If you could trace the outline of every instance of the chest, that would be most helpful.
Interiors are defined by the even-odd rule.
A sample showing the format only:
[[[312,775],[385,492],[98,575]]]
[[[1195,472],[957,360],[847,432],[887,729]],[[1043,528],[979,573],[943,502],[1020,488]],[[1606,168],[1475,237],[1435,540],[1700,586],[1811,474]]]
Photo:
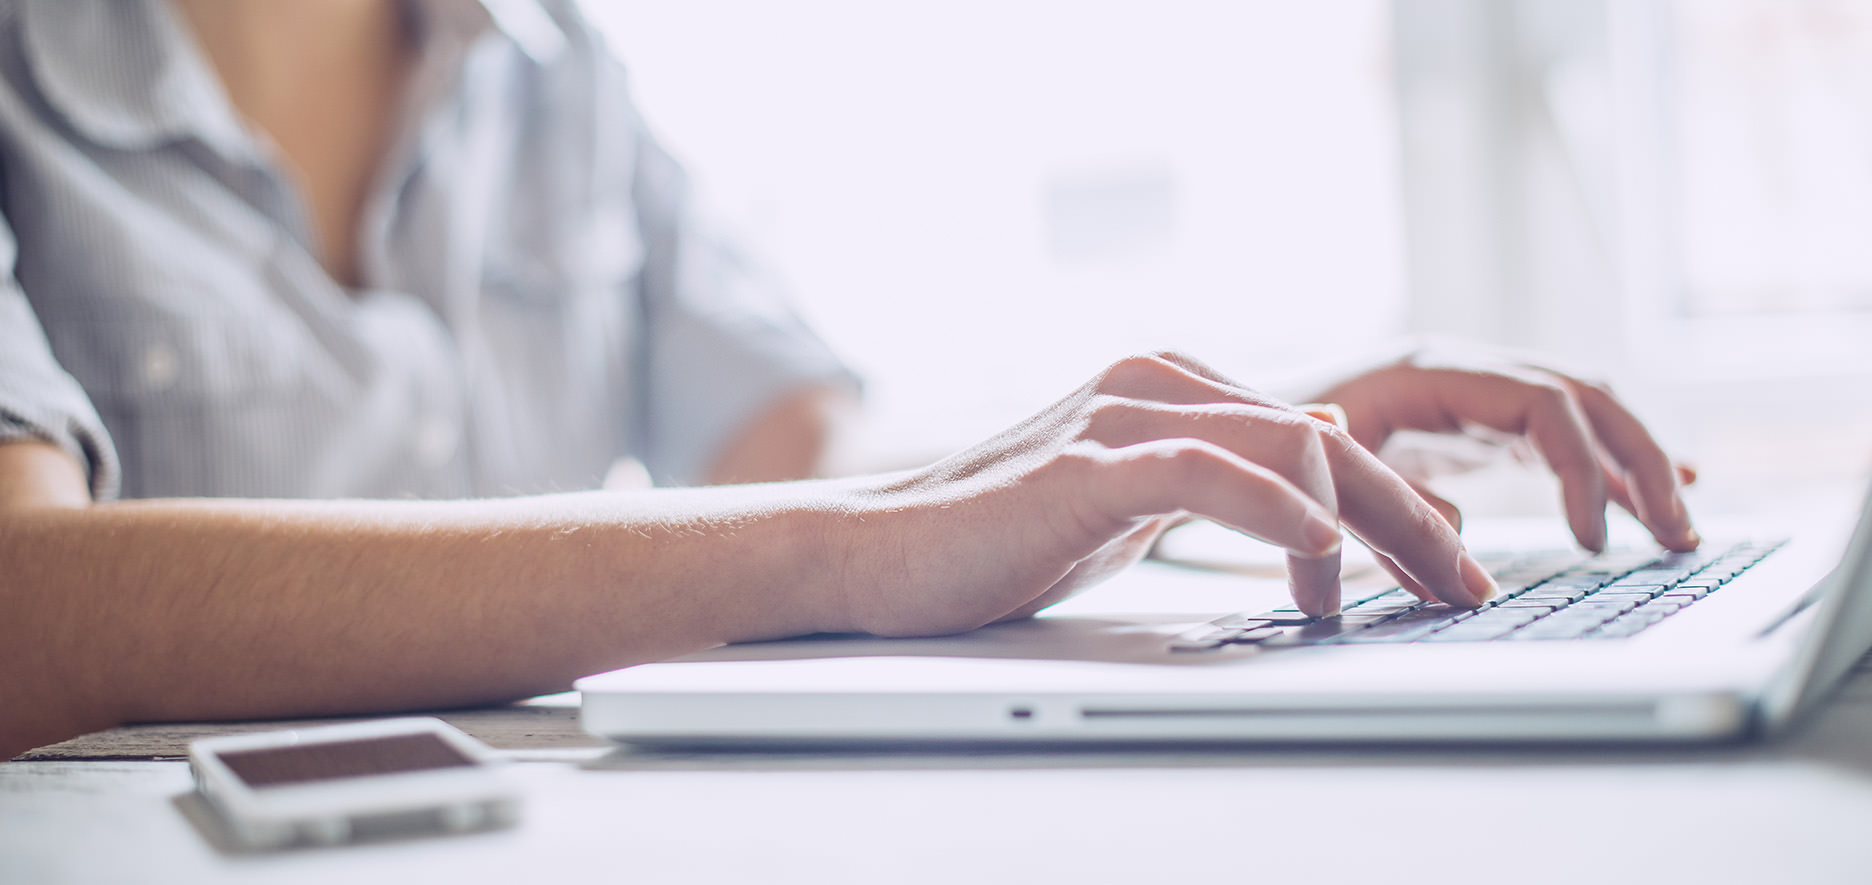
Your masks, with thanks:
[[[391,174],[361,173],[370,207],[353,230],[366,286],[349,288],[334,278],[301,234],[305,208],[274,169],[183,142],[133,154],[71,145],[4,152],[7,216],[21,219],[18,275],[61,363],[92,396],[126,465],[125,494],[263,494],[292,497],[415,495],[434,497],[595,484],[624,432],[609,419],[628,398],[637,313],[634,297],[639,247],[633,204],[611,177],[617,165],[583,162],[576,117],[559,129],[513,126],[513,110],[484,101],[464,110],[444,108],[439,126]]]
[[[365,283],[360,262],[361,234],[375,181],[386,173],[397,132],[401,98],[407,77],[400,59],[387,59],[367,73],[323,77],[318,89],[300,89],[276,95],[254,95],[232,87],[229,92],[234,110],[261,134],[273,165],[294,198],[307,249],[334,281],[351,288]]]

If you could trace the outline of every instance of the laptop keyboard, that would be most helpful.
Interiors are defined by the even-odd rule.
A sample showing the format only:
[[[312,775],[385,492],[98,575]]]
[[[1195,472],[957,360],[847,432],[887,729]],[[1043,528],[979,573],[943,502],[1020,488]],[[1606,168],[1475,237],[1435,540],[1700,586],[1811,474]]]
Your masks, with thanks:
[[[1499,596],[1474,611],[1422,601],[1400,588],[1347,602],[1339,616],[1312,619],[1291,606],[1265,612],[1229,614],[1174,637],[1169,646],[1175,652],[1201,652],[1244,644],[1271,648],[1333,644],[1610,639],[1631,637],[1716,591],[1774,551],[1783,542],[1738,544],[1725,548],[1683,553],[1614,552],[1588,558],[1576,552],[1550,552],[1480,559],[1502,586]]]

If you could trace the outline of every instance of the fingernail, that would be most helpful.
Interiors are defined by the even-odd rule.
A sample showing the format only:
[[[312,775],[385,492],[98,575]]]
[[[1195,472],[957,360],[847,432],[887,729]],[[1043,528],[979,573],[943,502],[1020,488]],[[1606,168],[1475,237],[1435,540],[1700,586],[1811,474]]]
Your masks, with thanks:
[[[1342,534],[1335,523],[1318,514],[1308,514],[1303,527],[1303,534],[1313,555],[1318,556],[1327,556],[1339,551],[1342,546]]]
[[[1342,612],[1342,603],[1337,589],[1320,596],[1310,597],[1300,592],[1299,584],[1290,580],[1289,586],[1293,593],[1296,606],[1299,610],[1310,617],[1324,618],[1339,616]]]
[[[1459,553],[1459,571],[1466,590],[1473,596],[1477,606],[1493,598],[1499,591],[1498,585],[1482,565],[1466,552]]]
[[[1331,424],[1343,431],[1349,429],[1347,414],[1341,406],[1335,403],[1305,403],[1297,407],[1300,411],[1320,421]]]
[[[1701,542],[1701,537],[1690,522],[1685,503],[1681,495],[1672,495],[1672,516],[1676,525],[1682,526],[1680,536],[1684,544],[1692,548],[1699,546]]]

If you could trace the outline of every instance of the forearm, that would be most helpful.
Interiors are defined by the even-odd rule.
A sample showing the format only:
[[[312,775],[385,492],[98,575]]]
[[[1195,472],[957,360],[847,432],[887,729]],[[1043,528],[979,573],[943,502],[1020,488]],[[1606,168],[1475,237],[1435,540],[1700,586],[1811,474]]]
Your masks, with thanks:
[[[131,502],[82,508],[38,508],[7,513],[0,531],[7,615],[0,623],[1,749],[17,750],[51,738],[117,722],[389,710],[486,701],[559,688],[586,673],[674,656],[725,642],[791,635],[841,627],[821,546],[830,486],[800,484],[618,495],[595,493],[478,502],[248,502],[219,500]]]

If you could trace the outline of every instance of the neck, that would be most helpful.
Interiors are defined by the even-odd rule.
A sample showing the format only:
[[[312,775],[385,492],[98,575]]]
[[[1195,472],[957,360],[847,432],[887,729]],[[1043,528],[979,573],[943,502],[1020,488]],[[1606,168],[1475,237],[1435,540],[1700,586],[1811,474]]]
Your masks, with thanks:
[[[316,90],[331,78],[378,77],[398,62],[406,37],[401,6],[396,0],[287,0],[169,0],[184,19],[238,107],[292,100],[308,90]]]
[[[355,236],[373,178],[395,129],[399,98],[416,48],[406,33],[398,0],[172,0],[220,79],[233,110],[249,125],[270,137],[282,170],[299,193],[311,234],[310,248],[334,279],[349,286],[359,284]]]

